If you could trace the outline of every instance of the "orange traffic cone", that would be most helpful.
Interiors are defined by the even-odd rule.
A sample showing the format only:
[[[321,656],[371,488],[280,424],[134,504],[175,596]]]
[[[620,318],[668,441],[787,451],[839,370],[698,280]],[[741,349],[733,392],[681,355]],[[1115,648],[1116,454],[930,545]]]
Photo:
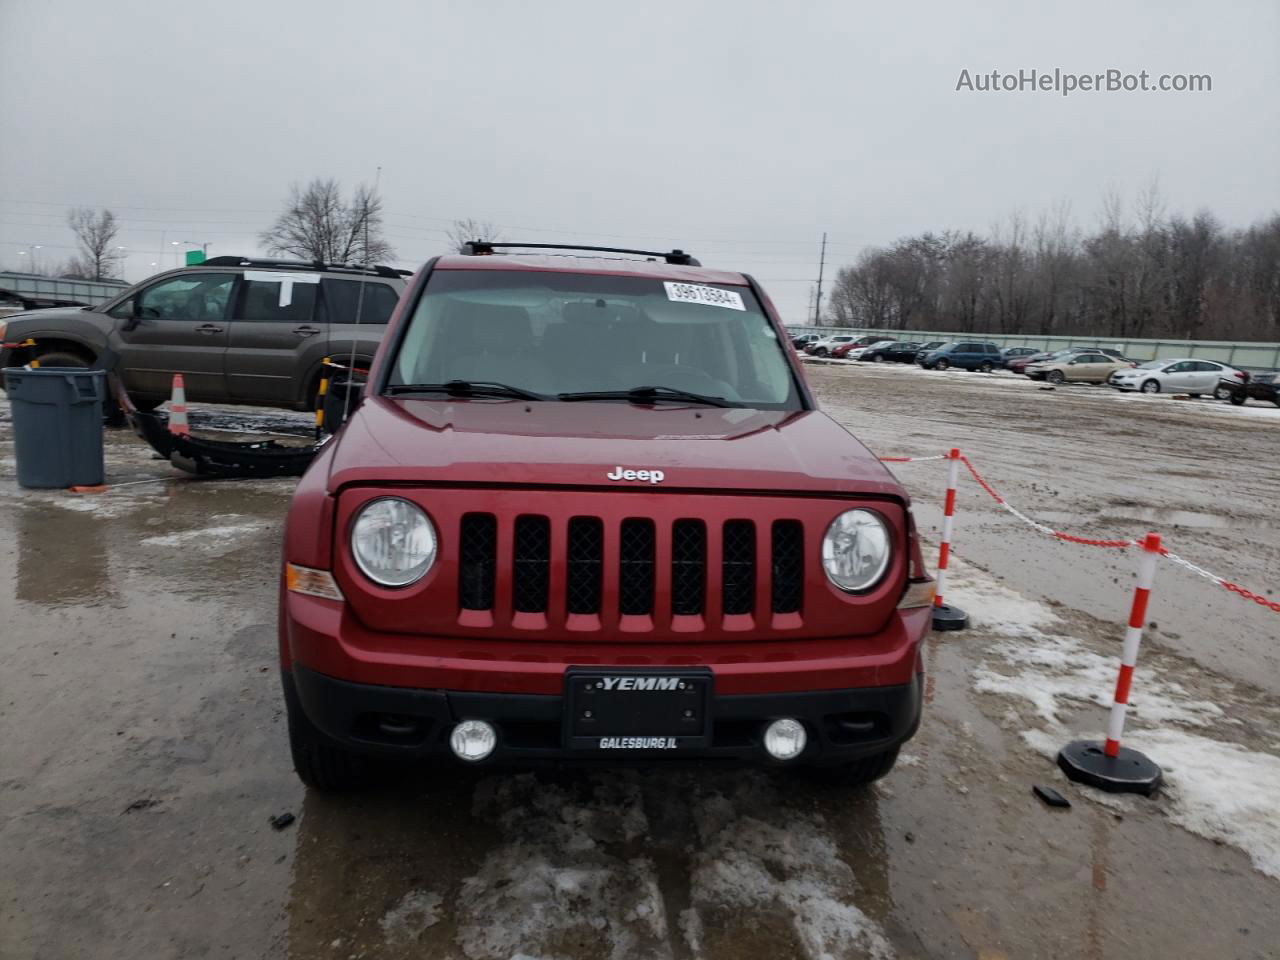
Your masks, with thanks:
[[[171,398],[169,404],[169,414],[168,429],[171,434],[186,436],[190,435],[183,377],[179,372],[173,375]]]

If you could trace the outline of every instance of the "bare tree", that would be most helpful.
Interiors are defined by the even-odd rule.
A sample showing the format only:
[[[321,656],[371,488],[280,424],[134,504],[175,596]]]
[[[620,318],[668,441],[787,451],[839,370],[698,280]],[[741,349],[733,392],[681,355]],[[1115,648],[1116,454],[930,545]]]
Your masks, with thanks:
[[[471,218],[456,219],[446,231],[449,248],[452,252],[463,252],[465,243],[476,240],[498,241],[502,239],[501,231],[493,224],[487,221],[481,221]]]
[[[886,247],[865,249],[853,265],[838,269],[828,311],[835,324],[879,329],[940,330],[969,333],[1033,333],[1078,336],[1280,340],[1280,214],[1242,230],[1227,230],[1210,214],[1202,211],[1191,218],[1167,214],[1154,180],[1131,208],[1115,194],[1104,197],[1100,222],[1086,235],[1072,226],[1069,207],[1062,203],[1028,225],[1019,214],[994,227],[987,237],[955,232],[903,238]]]
[[[284,210],[271,227],[261,233],[259,238],[270,253],[284,254],[306,260],[339,264],[384,262],[394,258],[394,250],[383,236],[382,203],[380,196],[367,185],[358,186],[348,203],[343,200],[337,180],[316,178],[304,189],[294,184]]]
[[[124,254],[114,243],[120,228],[113,212],[104,208],[99,214],[88,208],[73,208],[68,213],[68,224],[76,236],[79,246],[79,255],[68,264],[68,271],[76,274],[78,278],[100,280],[116,278]]]

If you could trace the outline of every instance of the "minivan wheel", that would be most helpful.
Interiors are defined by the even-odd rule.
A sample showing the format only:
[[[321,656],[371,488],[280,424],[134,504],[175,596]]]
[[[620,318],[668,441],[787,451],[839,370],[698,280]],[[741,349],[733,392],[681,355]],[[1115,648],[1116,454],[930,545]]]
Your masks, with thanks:
[[[1046,379],[1051,383],[1056,385],[1064,382],[1065,377],[1062,371],[1054,370],[1047,374]]]
[[[936,369],[943,371],[947,370],[949,367],[949,362],[945,359],[939,359],[935,364]]]
[[[894,748],[853,761],[828,767],[814,768],[813,772],[819,781],[835,786],[852,787],[867,785],[887,775],[894,768],[900,748]]]
[[[290,749],[294,767],[299,778],[305,785],[323,793],[349,792],[367,782],[369,772],[366,758],[344,750],[324,735],[307,717],[299,701],[290,676],[286,674],[283,678]]]
[[[1161,389],[1159,382],[1153,379],[1149,379],[1141,384],[1141,392],[1149,394],[1156,394],[1160,393]]]
[[[65,350],[54,350],[34,356],[40,367],[66,367],[87,369],[92,365],[93,361],[80,354]],[[106,424],[113,427],[123,426],[125,422],[123,412],[109,391],[103,402],[103,417]]]

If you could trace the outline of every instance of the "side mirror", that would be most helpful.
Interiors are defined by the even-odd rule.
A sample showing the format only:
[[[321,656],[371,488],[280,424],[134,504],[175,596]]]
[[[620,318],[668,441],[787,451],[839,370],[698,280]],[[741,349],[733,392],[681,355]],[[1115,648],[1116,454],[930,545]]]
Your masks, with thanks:
[[[139,326],[141,320],[140,303],[136,297],[128,302],[128,312],[125,321],[122,325],[121,329],[125,331],[131,331]]]

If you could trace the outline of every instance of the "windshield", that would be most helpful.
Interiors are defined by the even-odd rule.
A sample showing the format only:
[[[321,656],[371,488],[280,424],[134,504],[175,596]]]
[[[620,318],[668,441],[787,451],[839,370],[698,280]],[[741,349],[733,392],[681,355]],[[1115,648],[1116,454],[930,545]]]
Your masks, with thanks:
[[[759,409],[798,409],[802,406],[784,350],[749,287],[677,283],[655,279],[536,271],[442,270],[433,272],[392,363],[388,386],[466,381],[505,385],[553,399],[558,395],[658,387],[704,395]]]

